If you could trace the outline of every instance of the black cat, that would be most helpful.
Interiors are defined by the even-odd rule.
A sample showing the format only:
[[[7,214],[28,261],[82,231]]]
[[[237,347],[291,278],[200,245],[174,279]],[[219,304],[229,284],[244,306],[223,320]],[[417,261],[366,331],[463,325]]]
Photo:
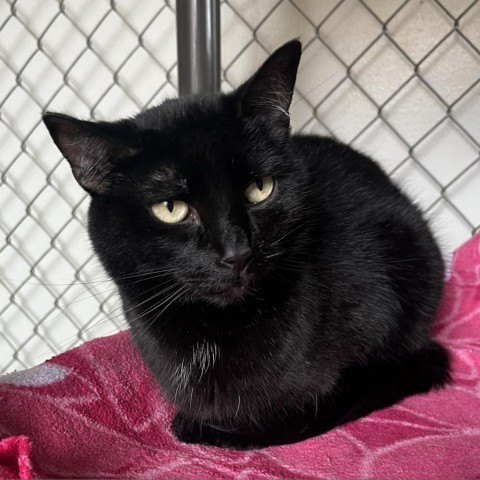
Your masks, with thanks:
[[[119,290],[135,342],[168,398],[179,408],[171,429],[180,440],[234,448],[252,448],[299,441],[393,403],[406,396],[443,385],[448,379],[448,356],[443,347],[431,340],[430,329],[442,293],[444,272],[443,260],[422,215],[372,160],[331,138],[290,133],[289,109],[301,51],[300,42],[291,41],[276,51],[247,82],[232,93],[171,99],[132,118],[111,123],[82,121],[63,115],[47,113],[43,119],[57,146],[69,161],[76,180],[91,196],[89,231],[94,248]]]

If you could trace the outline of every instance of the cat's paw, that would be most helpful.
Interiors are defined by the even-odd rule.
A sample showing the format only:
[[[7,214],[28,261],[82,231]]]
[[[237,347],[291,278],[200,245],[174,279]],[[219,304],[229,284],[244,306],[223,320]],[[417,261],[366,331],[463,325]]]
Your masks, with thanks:
[[[227,448],[241,450],[248,450],[261,447],[250,436],[222,430],[220,430],[212,426],[189,419],[179,413],[174,418],[171,427],[172,431],[179,441],[186,443],[191,443],[207,445],[222,448]]]

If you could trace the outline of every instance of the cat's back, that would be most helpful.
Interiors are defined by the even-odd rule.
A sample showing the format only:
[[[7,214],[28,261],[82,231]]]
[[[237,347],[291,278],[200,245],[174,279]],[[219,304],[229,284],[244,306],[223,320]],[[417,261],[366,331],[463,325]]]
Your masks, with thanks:
[[[428,237],[428,244],[433,242],[429,229],[420,211],[412,202],[391,180],[378,164],[367,156],[332,138],[313,135],[292,135],[291,154],[303,163],[308,175],[309,202],[319,215],[323,215],[327,222],[329,218],[336,227],[357,228],[362,227],[360,231],[369,230],[376,224],[385,225],[389,224],[411,228],[419,235]]]
[[[389,195],[393,198],[403,197],[377,163],[359,152],[333,138],[314,135],[297,135],[292,135],[292,154],[304,163],[313,185],[319,188],[319,193],[324,192],[340,194],[344,194],[349,197],[367,195],[370,203],[375,201],[371,194],[374,192],[378,195]]]
[[[423,254],[437,264],[441,265],[441,255],[429,227],[420,210],[392,181],[374,160],[344,144],[332,138],[309,135],[292,135],[291,154],[303,164],[307,172],[308,184],[306,188],[308,192],[304,199],[306,208],[311,208],[311,214],[321,221],[315,222],[322,232],[316,232],[331,240],[334,235],[343,235],[345,242],[351,241],[358,245],[359,240],[370,245],[368,249],[370,253],[376,245],[380,250],[387,245],[392,250],[404,250],[403,254],[409,258]]]

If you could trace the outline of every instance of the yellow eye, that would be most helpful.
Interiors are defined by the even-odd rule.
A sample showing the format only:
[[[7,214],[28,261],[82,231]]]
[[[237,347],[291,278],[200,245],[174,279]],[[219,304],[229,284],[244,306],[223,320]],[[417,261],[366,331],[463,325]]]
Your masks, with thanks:
[[[166,201],[155,204],[151,206],[151,210],[154,216],[163,222],[168,223],[178,223],[186,219],[189,213],[190,209],[187,203],[182,201],[174,200],[172,201]]]
[[[272,194],[274,187],[274,180],[272,176],[266,176],[256,180],[249,185],[245,191],[245,196],[249,203],[256,204],[261,202],[265,200]]]

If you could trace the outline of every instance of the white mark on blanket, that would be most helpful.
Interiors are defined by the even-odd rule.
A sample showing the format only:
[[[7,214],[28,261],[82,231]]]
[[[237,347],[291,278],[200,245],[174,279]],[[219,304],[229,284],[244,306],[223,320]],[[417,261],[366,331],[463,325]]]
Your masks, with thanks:
[[[0,377],[0,384],[22,386],[39,387],[56,383],[65,379],[70,372],[70,369],[51,363],[45,363],[23,371],[11,373]]]

